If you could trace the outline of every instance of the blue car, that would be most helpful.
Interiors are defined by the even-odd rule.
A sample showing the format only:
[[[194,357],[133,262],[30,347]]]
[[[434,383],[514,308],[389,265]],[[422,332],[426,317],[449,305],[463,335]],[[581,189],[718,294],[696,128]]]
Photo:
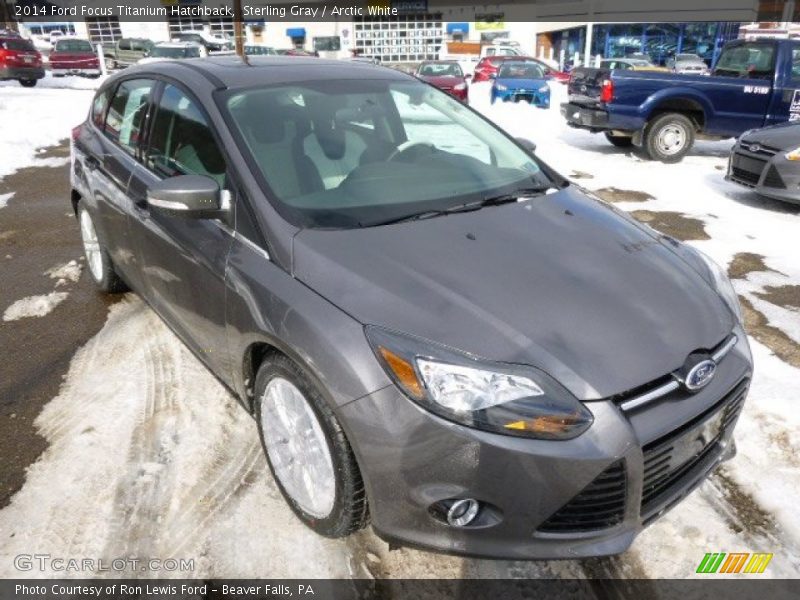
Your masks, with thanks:
[[[550,102],[550,90],[543,67],[539,64],[528,62],[507,62],[502,64],[494,79],[491,92],[491,102],[493,103],[497,100],[518,102],[523,101],[541,108],[549,108]]]

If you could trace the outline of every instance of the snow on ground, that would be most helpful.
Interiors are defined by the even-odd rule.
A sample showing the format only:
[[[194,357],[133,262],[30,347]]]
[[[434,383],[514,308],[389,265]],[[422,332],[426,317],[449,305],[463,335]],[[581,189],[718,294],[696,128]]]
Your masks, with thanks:
[[[67,298],[68,293],[64,292],[52,292],[48,294],[29,296],[16,301],[5,310],[3,316],[3,321],[15,321],[23,318],[40,317],[47,315],[51,312],[62,302]]]
[[[57,280],[56,286],[64,285],[68,282],[74,283],[78,281],[81,275],[82,267],[77,261],[72,260],[68,262],[52,268],[44,273],[51,278]]]
[[[23,88],[16,81],[0,82],[0,115],[3,115],[2,124],[3,134],[0,138],[0,179],[23,167],[34,166],[57,166],[64,163],[62,158],[34,160],[37,149],[55,144],[70,137],[71,129],[86,118],[93,92],[99,81],[73,77],[53,78],[49,75],[33,88]]]
[[[230,396],[139,299],[130,295],[112,308],[105,328],[75,355],[61,392],[45,409],[35,424],[51,445],[30,471],[25,485],[0,514],[0,576],[11,576],[9,556],[34,550],[62,556],[150,556],[196,558],[195,577],[343,577],[368,573],[412,577],[583,576],[593,572],[588,562],[524,563],[466,560],[404,549],[393,553],[368,530],[344,541],[323,540],[308,531],[293,517],[267,473],[253,422]],[[555,83],[552,109],[543,110],[524,105],[489,105],[487,85],[475,84],[470,102],[515,136],[525,136],[536,142],[538,155],[589,190],[615,189],[629,201],[616,204],[642,218],[671,212],[697,221],[701,234],[693,243],[725,266],[743,252],[763,258],[765,268],[736,278],[735,287],[772,325],[797,340],[798,314],[790,305],[779,306],[768,301],[770,289],[800,282],[795,238],[800,220],[797,209],[759,198],[722,180],[730,142],[703,142],[679,165],[652,163],[608,144],[602,136],[566,128],[557,110],[565,88]],[[763,577],[796,577],[800,571],[800,530],[792,513],[800,478],[800,413],[792,408],[800,390],[800,371],[775,356],[774,349],[752,339],[756,370],[749,398],[737,429],[738,455],[692,495],[644,532],[624,556],[599,562],[601,572],[614,576],[691,577],[705,552],[772,552],[776,555]],[[52,130],[67,130],[71,116],[52,117],[53,107],[70,105],[78,122],[85,114],[90,94],[73,90],[20,90],[0,85],[0,118],[28,102],[38,102],[35,118],[14,121],[15,131],[28,131],[39,140],[17,148],[0,139],[0,157],[23,152],[29,164],[37,146],[67,137]],[[31,101],[39,93],[51,94]]]
[[[14,195],[14,193],[9,193],[5,194],[0,194],[0,208],[3,208],[7,206],[8,202]]]

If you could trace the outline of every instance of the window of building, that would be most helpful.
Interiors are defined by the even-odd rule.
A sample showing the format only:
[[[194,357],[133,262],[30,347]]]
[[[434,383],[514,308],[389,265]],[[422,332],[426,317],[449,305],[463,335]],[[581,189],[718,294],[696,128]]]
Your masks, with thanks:
[[[117,17],[86,18],[86,22],[87,30],[89,39],[95,44],[99,43],[111,45],[122,37],[119,20]]]

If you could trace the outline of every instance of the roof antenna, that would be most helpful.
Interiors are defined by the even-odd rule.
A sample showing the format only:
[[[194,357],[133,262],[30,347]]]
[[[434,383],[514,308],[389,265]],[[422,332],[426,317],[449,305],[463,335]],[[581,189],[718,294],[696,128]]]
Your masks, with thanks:
[[[236,53],[242,60],[245,65],[249,66],[250,64],[249,59],[245,51],[244,44],[244,33],[242,0],[234,0],[234,26],[235,48]]]

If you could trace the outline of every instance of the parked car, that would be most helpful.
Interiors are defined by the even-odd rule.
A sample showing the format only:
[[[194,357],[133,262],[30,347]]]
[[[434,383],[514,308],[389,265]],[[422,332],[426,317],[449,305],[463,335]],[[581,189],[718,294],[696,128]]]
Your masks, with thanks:
[[[173,41],[188,42],[193,42],[204,46],[208,54],[232,52],[234,48],[233,42],[225,38],[214,36],[204,31],[183,31],[172,35]]]
[[[707,138],[720,139],[737,136],[746,130],[786,121],[793,115],[800,115],[800,64],[795,57],[800,53],[800,40],[761,39],[753,41],[737,40],[728,43],[723,49],[711,76],[610,70],[606,68],[575,68],[569,84],[569,102],[561,105],[561,111],[569,125],[595,132],[604,132],[610,142],[617,146],[642,146],[652,159],[664,162],[678,162],[690,150],[698,133]]]
[[[54,76],[59,77],[66,75],[75,75],[87,77],[97,77],[101,76],[100,61],[91,43],[87,40],[70,37],[57,40],[49,58],[51,71]]]
[[[667,67],[677,74],[690,74],[709,75],[710,71],[704,60],[696,54],[681,53],[676,55],[667,61]]]
[[[33,87],[46,75],[42,63],[42,56],[34,47],[32,43],[17,36],[0,36],[0,81],[11,80],[17,80],[23,87]]]
[[[277,55],[277,53],[273,47],[257,44],[250,45],[245,45],[244,50],[247,55],[259,56],[268,55]]]
[[[164,42],[154,45],[146,57],[139,60],[139,64],[147,64],[164,61],[206,57],[208,54],[204,47],[194,42]]]
[[[492,74],[497,74],[501,64],[506,61],[523,62],[532,62],[540,65],[544,70],[546,78],[551,78],[559,82],[564,83],[569,81],[569,74],[564,72],[553,69],[544,62],[532,57],[520,56],[495,56],[482,58],[475,67],[473,78],[473,82],[490,81]]]
[[[416,76],[420,79],[450,94],[464,102],[468,102],[468,84],[459,64],[455,61],[427,61],[420,64],[416,72]]]
[[[760,195],[800,205],[800,121],[789,122],[744,132],[732,149],[729,161],[726,179],[753,189]]]
[[[550,108],[550,89],[542,67],[536,63],[525,63],[506,61],[500,66],[498,73],[493,78],[493,83],[491,91],[491,104],[497,100],[518,102],[523,101],[541,108]]]
[[[154,46],[154,41],[143,38],[121,38],[114,44],[107,47],[103,46],[103,52],[105,59],[106,69],[111,70],[122,67],[127,67],[137,63],[142,59],[149,55]]]
[[[275,482],[298,518],[318,534],[340,538],[372,522],[377,533],[396,542],[479,557],[571,558],[622,553],[642,529],[682,499],[736,450],[732,436],[751,379],[752,361],[735,293],[723,268],[690,246],[659,234],[584,192],[475,110],[412,76],[378,66],[320,59],[252,57],[246,70],[236,57],[211,57],[186,68],[175,62],[137,66],[113,76],[99,88],[86,121],[72,132],[71,201],[79,222],[88,271],[102,291],[133,287],[254,416]]]
[[[622,59],[604,59],[600,61],[600,69],[619,70],[644,71],[664,72],[665,73],[672,71],[667,68],[658,66],[647,60],[639,59],[626,58]]]

